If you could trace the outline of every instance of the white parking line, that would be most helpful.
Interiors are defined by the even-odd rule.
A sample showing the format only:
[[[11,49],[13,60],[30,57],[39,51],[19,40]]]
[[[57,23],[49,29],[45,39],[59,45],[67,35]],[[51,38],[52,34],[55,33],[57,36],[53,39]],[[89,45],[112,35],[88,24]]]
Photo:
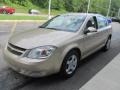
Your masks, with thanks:
[[[120,90],[120,54],[118,54],[108,65],[104,68],[95,76],[89,81],[81,88],[78,90]]]

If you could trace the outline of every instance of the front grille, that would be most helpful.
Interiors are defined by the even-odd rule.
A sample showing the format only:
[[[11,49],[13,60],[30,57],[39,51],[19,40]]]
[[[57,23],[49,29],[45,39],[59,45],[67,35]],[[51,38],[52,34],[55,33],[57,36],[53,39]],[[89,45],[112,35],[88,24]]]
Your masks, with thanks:
[[[16,49],[23,51],[27,50],[26,49],[16,46],[10,43],[9,44],[10,46]]]
[[[26,49],[16,46],[10,43],[9,42],[7,47],[8,51],[14,54],[19,56],[23,54],[26,50]]]

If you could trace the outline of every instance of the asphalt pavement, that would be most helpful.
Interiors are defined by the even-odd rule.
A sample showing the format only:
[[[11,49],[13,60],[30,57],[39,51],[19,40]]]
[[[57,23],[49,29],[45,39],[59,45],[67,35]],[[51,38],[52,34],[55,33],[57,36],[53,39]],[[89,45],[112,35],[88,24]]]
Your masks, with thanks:
[[[58,75],[52,75],[48,77],[38,78],[34,78],[26,77],[17,73],[10,69],[2,57],[2,50],[10,35],[11,28],[13,27],[14,23],[0,23],[0,90],[78,90],[90,80],[100,71],[109,63],[113,60],[112,59],[120,53],[120,32],[119,27],[120,29],[120,24],[116,23],[114,23],[112,24],[113,28],[113,35],[111,49],[107,52],[105,52],[99,51],[83,60],[83,61],[80,65],[80,66],[77,71],[73,77],[66,80],[64,80],[58,77]],[[37,29],[40,24],[40,23],[36,22],[38,23],[34,22],[36,23],[18,23],[16,29],[16,33],[27,30],[32,29]]]

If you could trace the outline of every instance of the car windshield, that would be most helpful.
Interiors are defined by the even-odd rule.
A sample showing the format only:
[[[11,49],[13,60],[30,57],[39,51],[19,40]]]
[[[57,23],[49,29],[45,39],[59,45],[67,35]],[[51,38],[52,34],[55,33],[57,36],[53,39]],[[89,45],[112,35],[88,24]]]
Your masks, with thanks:
[[[81,26],[84,21],[86,16],[84,15],[60,15],[58,16],[57,16],[53,18],[41,26],[39,27],[42,28],[51,29],[56,30],[58,30],[61,31],[59,30],[63,31],[67,31],[74,32],[78,30]]]

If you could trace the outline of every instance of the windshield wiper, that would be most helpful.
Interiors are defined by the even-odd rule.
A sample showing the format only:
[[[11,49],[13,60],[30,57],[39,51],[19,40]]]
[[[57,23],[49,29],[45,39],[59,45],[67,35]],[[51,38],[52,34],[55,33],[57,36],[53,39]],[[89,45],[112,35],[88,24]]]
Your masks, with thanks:
[[[40,26],[37,27],[40,28],[44,28],[46,27]]]
[[[50,29],[59,30],[57,28],[47,28],[45,29]]]
[[[53,28],[49,28],[42,26],[37,27],[40,28],[51,29],[57,30],[59,29]]]

